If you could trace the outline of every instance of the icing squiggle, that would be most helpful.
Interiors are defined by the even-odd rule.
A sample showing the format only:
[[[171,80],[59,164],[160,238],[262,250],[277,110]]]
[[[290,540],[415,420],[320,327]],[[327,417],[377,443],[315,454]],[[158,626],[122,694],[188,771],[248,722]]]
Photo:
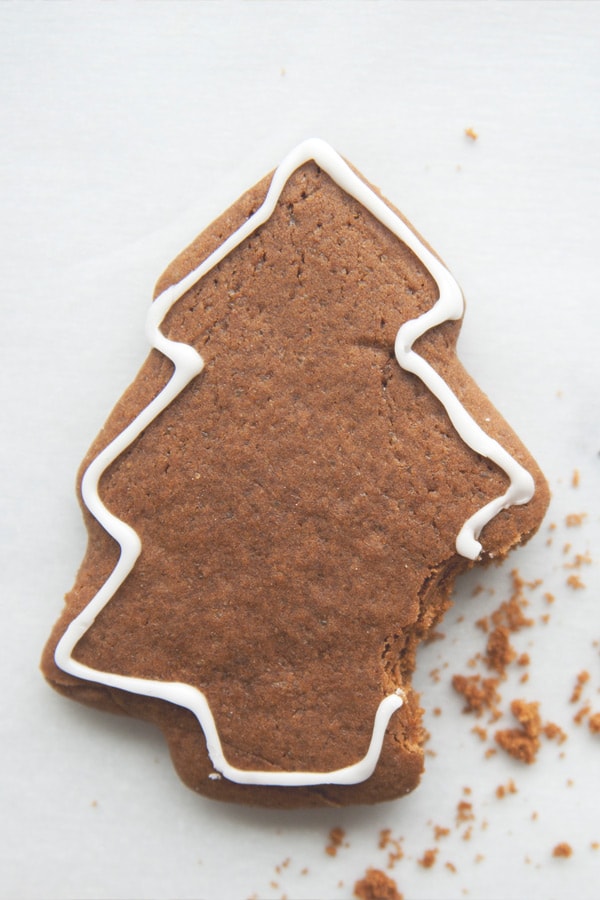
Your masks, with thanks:
[[[209,756],[217,773],[238,784],[297,786],[324,784],[357,784],[367,779],[375,770],[391,715],[403,705],[403,694],[398,690],[382,699],[375,715],[370,745],[364,757],[352,765],[328,772],[245,770],[232,766],[225,757],[213,716],[204,692],[182,682],[163,682],[95,670],[73,658],[75,647],[131,572],[141,551],[141,541],[135,530],[111,513],[99,497],[99,482],[104,472],[203,369],[203,359],[192,346],[167,339],[159,329],[169,309],[195,284],[270,218],[288,178],[303,164],[313,159],[343,190],[359,202],[416,254],[438,285],[439,298],[430,310],[400,327],[395,344],[396,358],[401,367],[417,375],[445,408],[459,435],[472,449],[496,463],[509,476],[510,484],[505,494],[491,501],[465,522],[456,540],[457,553],[475,560],[482,549],[477,539],[483,527],[502,509],[529,501],[534,493],[534,479],[501,446],[481,429],[436,371],[412,349],[414,342],[425,333],[443,322],[462,317],[464,303],[459,286],[444,265],[430,252],[410,228],[375,194],[325,142],[315,139],[304,142],[288,155],[276,171],[262,206],[203,262],[180,281],[160,294],[149,310],[146,330],[149,343],[172,361],[175,369],[168,383],[147,407],[93,460],[82,478],[82,497],[88,509],[120,546],[120,556],[112,573],[83,611],[71,622],[56,647],[55,660],[59,668],[79,678],[137,694],[166,700],[193,712],[205,734]]]

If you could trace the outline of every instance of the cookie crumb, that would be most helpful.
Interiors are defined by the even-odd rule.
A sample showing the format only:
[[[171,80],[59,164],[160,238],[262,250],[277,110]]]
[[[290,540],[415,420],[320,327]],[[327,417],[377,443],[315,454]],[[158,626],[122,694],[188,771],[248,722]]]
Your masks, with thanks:
[[[525,763],[530,764],[534,762],[540,746],[539,735],[542,729],[539,713],[539,704],[535,702],[527,702],[523,700],[514,700],[511,705],[511,712],[520,724],[521,728],[513,728],[496,731],[495,737],[496,743],[511,756]]]
[[[345,831],[339,826],[331,829],[329,835],[329,844],[326,846],[325,851],[328,855],[333,857],[337,855],[338,849],[342,846],[345,836]]]
[[[579,569],[585,565],[591,565],[593,560],[590,554],[586,551],[585,553],[577,553],[571,562],[565,564],[564,567],[566,569]]]
[[[567,740],[568,736],[560,726],[553,722],[549,722],[544,725],[543,732],[545,736],[548,740],[557,740],[560,745]]]
[[[486,660],[487,666],[504,675],[507,666],[516,658],[516,653],[510,642],[508,629],[504,626],[497,626],[489,635],[486,647]]]
[[[474,816],[472,803],[463,800],[458,802],[457,806],[456,821],[457,825],[474,820],[475,816]]]
[[[517,632],[526,627],[531,627],[535,621],[525,615],[524,610],[529,604],[523,593],[524,586],[533,589],[542,583],[539,579],[532,582],[525,581],[520,575],[518,570],[514,569],[511,573],[513,584],[513,592],[508,600],[503,602],[494,612],[491,617],[493,624],[497,626],[504,625],[511,632]]]
[[[574,469],[572,476],[571,483],[572,487],[575,488],[579,487],[580,483],[580,472],[578,469]]]
[[[501,799],[510,794],[514,794],[518,792],[514,780],[510,779],[507,785],[499,785],[496,789],[496,798]]]
[[[575,704],[580,700],[584,685],[590,680],[590,674],[587,670],[583,670],[577,675],[576,684],[570,698],[570,703]]]
[[[497,690],[499,680],[495,678],[483,678],[478,674],[470,676],[456,675],[452,677],[452,685],[455,691],[463,696],[466,702],[463,712],[468,713],[474,713],[479,717],[486,708],[493,713],[498,712],[498,704],[500,700],[500,696]]]
[[[404,852],[402,846],[402,838],[395,838],[392,836],[391,829],[387,828],[380,831],[379,840],[379,849],[386,849],[391,846],[392,849],[388,851],[388,859],[387,868],[392,869],[398,861],[404,857]]]
[[[569,844],[565,842],[561,842],[555,846],[552,852],[553,857],[560,858],[567,858],[571,857],[573,852],[572,848]]]
[[[471,127],[467,127],[464,132],[466,137],[475,142],[478,138],[478,133]]]
[[[487,740],[487,730],[480,726],[474,726],[471,730],[471,732],[477,735],[480,739],[483,742]]]
[[[578,725],[581,725],[584,719],[590,715],[591,709],[591,704],[587,703],[579,709],[577,713],[573,717],[573,722]]]
[[[589,718],[588,723],[589,730],[594,734],[600,734],[600,712],[592,714]]]
[[[433,867],[435,863],[438,852],[438,848],[433,848],[425,851],[422,857],[418,860],[418,864],[422,867],[428,869]]]
[[[398,890],[396,882],[380,870],[372,868],[368,868],[364,878],[356,882],[354,886],[354,896],[360,900],[403,900],[403,896]]]
[[[566,580],[566,584],[574,590],[580,590],[585,588],[585,584],[579,576],[575,574],[571,574]]]
[[[583,512],[584,513],[576,513],[568,514],[565,519],[565,523],[567,527],[577,527],[583,524],[584,521],[587,517],[587,513]]]

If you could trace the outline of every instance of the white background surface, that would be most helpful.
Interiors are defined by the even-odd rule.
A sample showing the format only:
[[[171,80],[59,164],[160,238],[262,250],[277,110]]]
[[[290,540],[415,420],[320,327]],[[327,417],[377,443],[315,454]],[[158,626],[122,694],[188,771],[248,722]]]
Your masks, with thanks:
[[[600,578],[600,462],[598,246],[599,171],[600,5],[596,3],[446,3],[7,3],[0,6],[1,177],[2,577],[0,895],[9,898],[271,898],[345,900],[367,866],[386,867],[387,854],[376,846],[381,827],[403,837],[406,856],[391,873],[407,898],[595,898],[600,852],[589,845],[600,840],[600,739],[573,725],[569,697],[578,671],[590,670],[585,696],[600,711]],[[66,701],[47,688],[37,670],[39,655],[83,554],[84,536],[72,486],[77,466],[106,415],[145,357],[144,320],[154,282],[168,261],[208,222],[308,135],[327,139],[402,209],[445,259],[465,290],[469,306],[460,346],[462,359],[537,457],[555,495],[541,534],[503,568],[462,582],[444,628],[447,638],[420,653],[418,680],[426,708],[443,707],[443,715],[427,717],[432,755],[421,788],[406,800],[369,809],[280,813],[214,805],[179,784],[160,736],[142,724],[107,717]],[[535,766],[525,767],[500,754],[487,761],[449,680],[484,643],[473,622],[508,594],[510,568],[517,565],[524,576],[545,581],[532,598],[532,615],[551,612],[550,622],[518,635],[515,643],[532,656],[529,684],[503,686],[504,709],[515,695],[542,701],[542,716],[560,723],[571,735],[562,748],[545,741]],[[588,587],[576,592],[565,586],[565,562],[588,549],[594,561],[579,573]],[[459,800],[471,800],[476,817],[470,842],[453,825]],[[331,826],[344,827],[348,843],[333,859],[323,852]],[[416,862],[425,849],[440,846],[437,864],[427,872]],[[498,801],[494,789],[513,777],[519,793]],[[569,860],[552,859],[553,846],[567,840],[575,851]],[[565,529],[566,513],[587,512],[581,528]],[[452,827],[452,834],[435,845],[431,823]],[[470,596],[479,581],[497,593]],[[556,604],[547,608],[539,591],[555,592]],[[437,685],[427,673],[448,662]],[[575,468],[582,474],[578,490],[569,484]],[[480,135],[475,142],[464,136],[468,126]]]

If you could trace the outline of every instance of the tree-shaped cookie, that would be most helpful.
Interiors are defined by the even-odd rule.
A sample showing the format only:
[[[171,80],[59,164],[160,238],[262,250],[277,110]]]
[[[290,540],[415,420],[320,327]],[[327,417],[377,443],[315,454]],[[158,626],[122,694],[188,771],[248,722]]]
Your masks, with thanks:
[[[83,564],[44,654],[43,671],[56,689],[85,703],[154,721],[163,731],[180,775],[193,789],[219,799],[288,806],[371,802],[403,795],[418,784],[423,758],[419,702],[410,685],[417,646],[444,614],[455,577],[475,562],[501,557],[536,531],[547,503],[547,489],[535,462],[457,361],[455,346],[463,310],[461,291],[447,269],[395,209],[324,143],[310,140],[295,150],[274,173],[242,197],[172,264],[160,280],[147,327],[153,349],[135,381],[120,400],[82,465],[81,495],[90,540]]]

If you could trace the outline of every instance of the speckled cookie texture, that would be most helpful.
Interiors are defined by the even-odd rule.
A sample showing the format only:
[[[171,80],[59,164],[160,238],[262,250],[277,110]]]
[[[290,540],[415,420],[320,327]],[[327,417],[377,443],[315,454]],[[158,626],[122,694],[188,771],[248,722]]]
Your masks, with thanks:
[[[410,683],[417,646],[439,622],[450,602],[454,578],[473,564],[455,551],[456,534],[471,514],[507,489],[507,475],[467,446],[454,429],[443,406],[417,377],[400,369],[392,351],[399,326],[435,305],[437,285],[416,256],[312,161],[290,176],[271,218],[174,304],[160,327],[168,338],[193,345],[204,358],[204,369],[101,477],[100,494],[105,507],[137,531],[143,547],[134,569],[75,648],[75,658],[98,670],[194,685],[207,697],[227,761],[243,770],[328,772],[353,764],[368,752],[376,710],[384,697],[400,688],[405,704],[390,717],[375,773],[359,784],[292,787],[242,785],[218,776],[208,755],[203,730],[189,709],[73,677],[55,666],[54,649],[69,622],[89,603],[115,567],[120,548],[82,504],[90,539],[85,558],[42,658],[43,673],[59,692],[96,707],[145,719],[162,728],[180,777],[193,789],[212,798],[271,806],[333,806],[398,798],[416,788],[423,768],[422,709]],[[426,333],[415,348],[445,380],[472,416],[534,476],[537,490],[531,502],[502,511],[484,528],[482,561],[500,558],[536,531],[548,501],[547,487],[535,462],[458,361],[454,349],[461,322],[453,320]],[[158,282],[157,293],[180,281],[259,208],[270,184],[270,176],[249,191],[173,262]],[[153,349],[136,379],[118,403],[83,462],[81,472],[169,381],[173,364]]]

